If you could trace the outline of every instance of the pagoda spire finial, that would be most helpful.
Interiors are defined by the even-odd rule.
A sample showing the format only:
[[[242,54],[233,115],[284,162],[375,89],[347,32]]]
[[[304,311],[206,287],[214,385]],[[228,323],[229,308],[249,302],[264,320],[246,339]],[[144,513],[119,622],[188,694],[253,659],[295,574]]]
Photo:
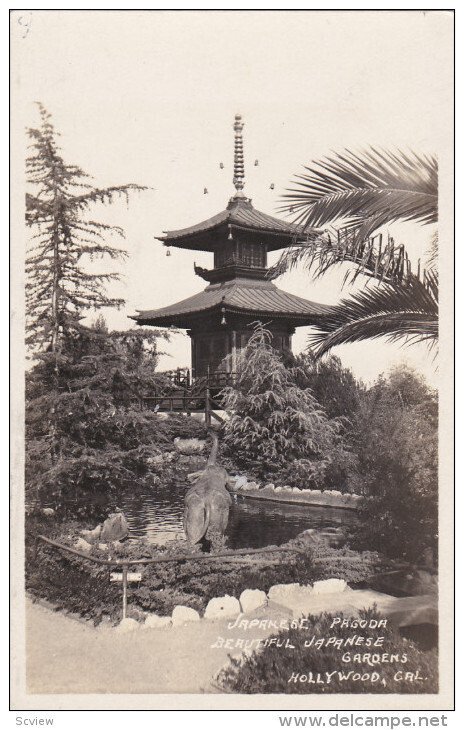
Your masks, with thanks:
[[[235,121],[233,126],[235,134],[234,147],[234,172],[233,183],[237,191],[234,197],[236,198],[241,197],[245,197],[242,191],[244,186],[244,164],[242,131],[244,126],[244,123],[240,114],[235,114]]]

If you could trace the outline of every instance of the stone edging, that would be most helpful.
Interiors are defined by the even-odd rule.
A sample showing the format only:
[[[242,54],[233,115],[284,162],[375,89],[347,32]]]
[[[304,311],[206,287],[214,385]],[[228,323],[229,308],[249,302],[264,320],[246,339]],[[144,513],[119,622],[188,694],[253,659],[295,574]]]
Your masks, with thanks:
[[[294,504],[302,504],[310,506],[321,506],[355,510],[359,508],[364,499],[361,495],[349,494],[343,494],[339,491],[331,490],[326,491],[306,489],[293,488],[289,486],[279,486],[275,487],[272,483],[261,488],[254,482],[247,482],[237,487],[233,492],[247,498]]]
[[[128,632],[141,628],[169,628],[203,620],[235,619],[239,616],[265,607],[268,603],[277,604],[285,609],[287,603],[291,602],[293,596],[298,602],[310,594],[317,595],[332,593],[340,593],[348,588],[346,581],[334,578],[314,582],[313,586],[296,584],[278,584],[271,587],[266,595],[264,591],[257,589],[245,589],[241,594],[239,599],[228,595],[211,598],[206,607],[203,617],[195,610],[187,606],[178,605],[173,609],[171,617],[161,616],[154,614],[147,615],[143,624],[132,618],[123,619],[115,629],[121,632]]]

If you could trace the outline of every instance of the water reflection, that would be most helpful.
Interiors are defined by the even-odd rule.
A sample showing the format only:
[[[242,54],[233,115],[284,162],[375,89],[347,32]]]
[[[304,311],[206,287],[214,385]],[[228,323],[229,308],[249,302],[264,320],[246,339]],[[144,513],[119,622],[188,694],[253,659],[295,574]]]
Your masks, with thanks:
[[[234,549],[244,547],[261,547],[272,544],[279,545],[294,537],[303,530],[310,528],[321,529],[328,527],[354,524],[357,516],[352,511],[328,507],[316,507],[300,505],[258,501],[237,497],[231,507],[227,532],[228,546]],[[124,495],[121,505],[128,520],[132,536],[146,538],[151,544],[163,544],[168,540],[183,538],[182,517],[183,513],[185,488],[171,486],[170,490],[139,491]]]

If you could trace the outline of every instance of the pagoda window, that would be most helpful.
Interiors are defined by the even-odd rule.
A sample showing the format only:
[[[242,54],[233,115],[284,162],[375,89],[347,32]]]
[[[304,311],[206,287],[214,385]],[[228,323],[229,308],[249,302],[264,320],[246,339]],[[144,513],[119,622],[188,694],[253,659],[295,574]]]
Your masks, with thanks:
[[[253,268],[264,268],[266,265],[266,260],[264,248],[261,243],[244,243],[238,242],[238,256],[240,263]]]
[[[266,268],[266,251],[264,246],[260,243],[242,242],[238,241],[228,243],[217,249],[214,254],[214,263],[215,269],[234,264],[240,264],[252,268]]]
[[[233,242],[225,245],[215,251],[214,256],[214,264],[215,268],[220,268],[232,264],[236,262],[235,250],[235,246]]]

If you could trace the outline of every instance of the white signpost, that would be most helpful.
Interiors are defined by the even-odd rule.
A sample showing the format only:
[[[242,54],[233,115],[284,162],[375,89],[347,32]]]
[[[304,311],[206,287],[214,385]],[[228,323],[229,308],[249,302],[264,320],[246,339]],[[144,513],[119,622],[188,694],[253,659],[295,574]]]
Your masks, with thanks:
[[[114,572],[110,573],[110,582],[122,582],[123,586],[123,619],[127,618],[126,617],[127,611],[127,586],[128,582],[137,582],[141,581],[142,577],[142,573],[128,572],[128,566],[123,564],[123,569],[122,573]]]

